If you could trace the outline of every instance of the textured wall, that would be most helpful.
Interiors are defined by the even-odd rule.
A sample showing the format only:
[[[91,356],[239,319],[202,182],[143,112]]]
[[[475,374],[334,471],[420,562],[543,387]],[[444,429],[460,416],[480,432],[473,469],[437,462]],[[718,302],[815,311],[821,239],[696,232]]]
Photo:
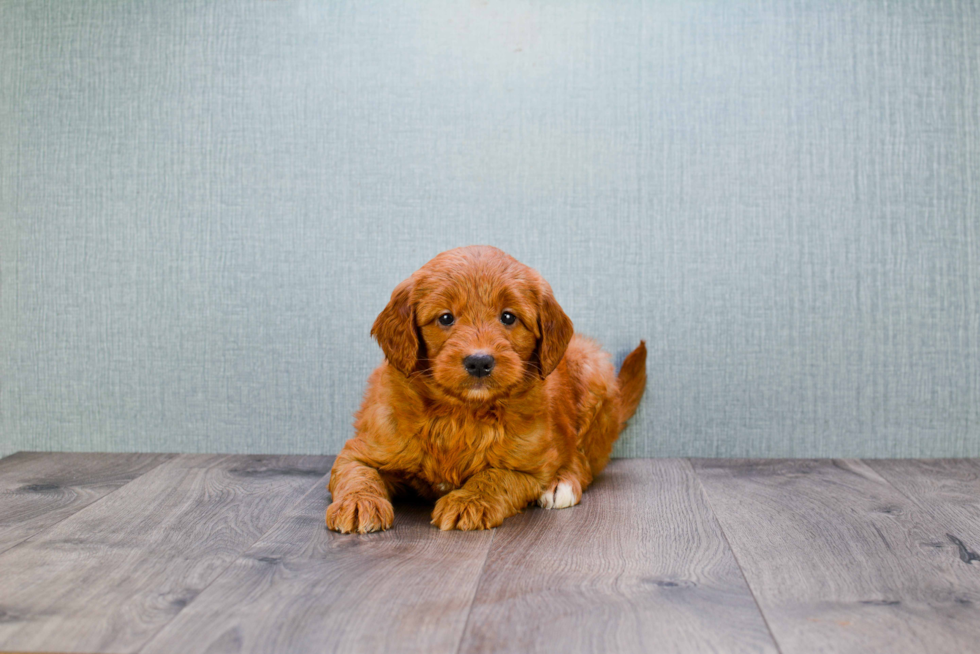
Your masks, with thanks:
[[[0,9],[0,454],[25,449],[281,452],[335,452],[347,437],[367,373],[382,357],[367,332],[395,284],[440,250],[468,243],[494,243],[543,272],[579,329],[600,338],[619,359],[643,337],[650,346],[651,385],[640,411],[617,448],[618,455],[883,456],[980,455],[980,11],[975,2],[928,2],[499,2],[37,1],[2,0]]]

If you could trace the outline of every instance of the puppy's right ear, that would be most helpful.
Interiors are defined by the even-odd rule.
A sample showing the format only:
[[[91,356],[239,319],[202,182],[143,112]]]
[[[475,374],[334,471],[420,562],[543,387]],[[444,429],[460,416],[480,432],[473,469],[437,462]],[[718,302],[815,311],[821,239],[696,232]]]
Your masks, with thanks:
[[[414,308],[410,300],[412,281],[410,277],[398,285],[394,290],[386,307],[377,317],[370,333],[379,343],[389,363],[404,374],[408,375],[415,369],[418,357],[419,343],[414,320]]]

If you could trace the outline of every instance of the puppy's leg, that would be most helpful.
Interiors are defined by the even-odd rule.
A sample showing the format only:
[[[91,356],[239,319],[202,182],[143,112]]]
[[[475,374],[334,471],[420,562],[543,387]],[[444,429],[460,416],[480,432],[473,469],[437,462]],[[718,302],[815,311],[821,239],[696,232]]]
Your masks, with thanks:
[[[583,490],[591,483],[592,477],[587,460],[580,452],[576,452],[571,462],[567,466],[560,468],[555,478],[537,500],[538,505],[546,509],[557,509],[566,508],[576,505],[580,502]]]
[[[541,482],[532,475],[506,469],[492,468],[476,473],[460,488],[440,498],[436,503],[431,523],[443,530],[472,530],[493,528],[500,525],[506,517],[516,514],[540,494]]]
[[[328,528],[345,533],[366,533],[390,528],[394,519],[394,511],[390,499],[390,490],[378,470],[352,458],[348,452],[342,451],[335,462],[331,474],[329,489],[333,500],[326,510],[326,524]]]

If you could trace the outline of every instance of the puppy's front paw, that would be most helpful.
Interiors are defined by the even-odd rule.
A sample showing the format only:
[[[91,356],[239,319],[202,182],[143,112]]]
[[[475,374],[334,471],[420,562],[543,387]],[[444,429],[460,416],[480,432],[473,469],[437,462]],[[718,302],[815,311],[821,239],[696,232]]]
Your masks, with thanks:
[[[394,511],[391,502],[384,498],[371,495],[347,494],[329,505],[326,512],[326,524],[329,529],[345,533],[365,533],[388,529],[392,525],[394,518]]]
[[[558,509],[571,507],[579,503],[581,499],[581,491],[577,484],[565,480],[557,481],[556,479],[546,491],[542,493],[538,500],[538,505],[546,509]]]
[[[463,491],[458,490],[445,495],[436,502],[431,523],[443,530],[480,530],[492,528],[501,525],[505,516],[503,510],[495,503]]]

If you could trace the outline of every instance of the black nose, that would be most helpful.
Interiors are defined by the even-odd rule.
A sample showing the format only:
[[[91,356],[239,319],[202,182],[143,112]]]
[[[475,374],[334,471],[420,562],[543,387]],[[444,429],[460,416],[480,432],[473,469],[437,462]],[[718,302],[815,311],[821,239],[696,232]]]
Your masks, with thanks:
[[[493,369],[495,362],[493,356],[486,354],[472,354],[463,359],[463,364],[468,374],[475,377],[485,377],[489,375]]]

